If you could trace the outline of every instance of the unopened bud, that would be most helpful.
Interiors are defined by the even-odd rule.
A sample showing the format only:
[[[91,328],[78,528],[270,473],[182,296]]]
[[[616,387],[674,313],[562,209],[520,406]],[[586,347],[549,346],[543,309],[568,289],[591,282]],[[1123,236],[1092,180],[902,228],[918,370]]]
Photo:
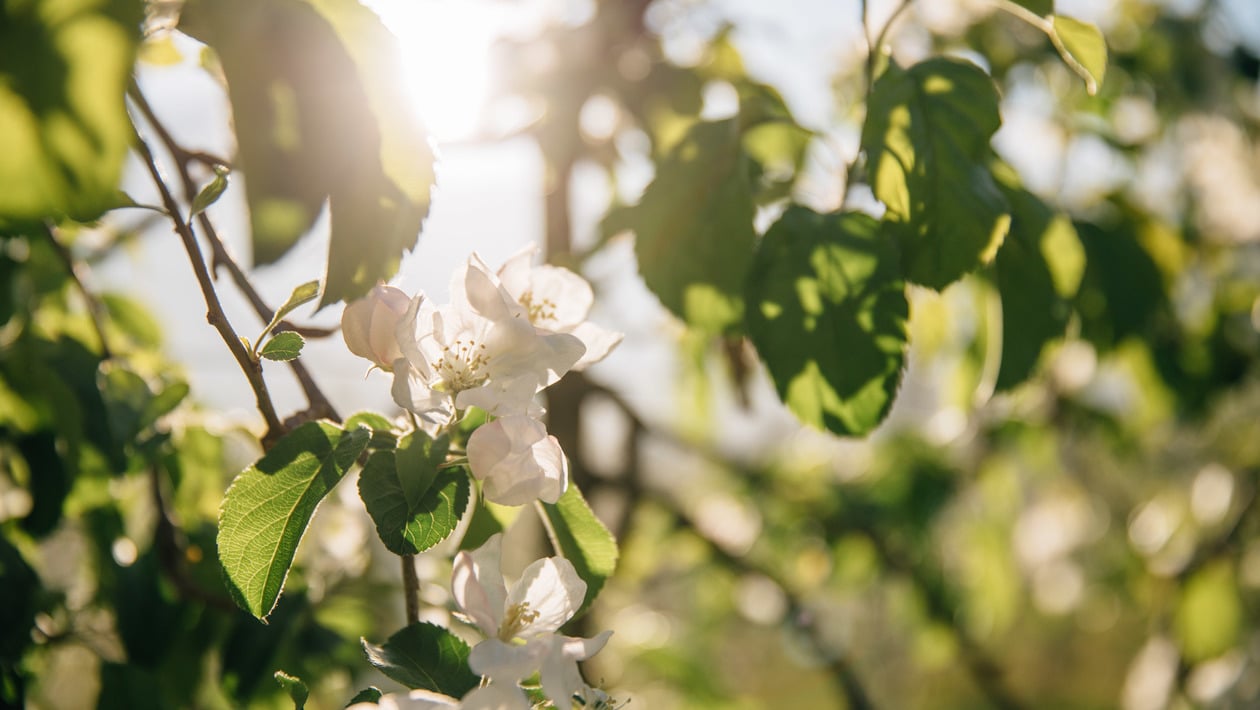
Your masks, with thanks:
[[[402,290],[391,286],[378,285],[366,296],[346,306],[343,312],[341,323],[342,334],[348,348],[352,353],[369,360],[382,369],[391,370],[393,362],[402,355],[395,334],[395,329],[406,313],[411,300]]]

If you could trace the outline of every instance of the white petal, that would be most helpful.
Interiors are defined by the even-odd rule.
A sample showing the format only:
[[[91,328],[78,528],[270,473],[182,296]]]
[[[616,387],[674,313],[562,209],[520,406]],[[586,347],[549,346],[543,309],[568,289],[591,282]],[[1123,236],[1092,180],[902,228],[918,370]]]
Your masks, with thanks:
[[[492,321],[501,321],[513,318],[522,309],[506,290],[502,289],[498,280],[475,252],[469,259],[461,287],[464,298],[458,303],[466,303],[472,311]],[[452,305],[457,303],[455,296],[459,291],[452,290]]]
[[[521,577],[509,592],[506,602],[509,607],[519,604],[528,604],[529,610],[538,614],[537,618],[519,633],[519,637],[526,639],[553,633],[573,616],[581,606],[588,586],[578,575],[572,563],[562,557],[551,557],[534,561],[526,568]]]
[[[539,340],[544,349],[544,353],[538,358],[538,364],[545,368],[548,374],[546,385],[554,384],[558,380],[584,358],[586,347],[578,337],[565,333],[541,334]]]
[[[461,410],[474,406],[485,410],[492,415],[501,417],[528,414],[537,409],[533,402],[534,396],[539,390],[538,373],[524,373],[514,377],[504,377],[493,379],[480,387],[460,392],[456,397],[456,406]]]
[[[624,338],[624,333],[608,330],[586,320],[577,326],[570,333],[582,342],[585,347],[585,352],[572,369],[580,371],[591,365],[604,359]]]
[[[449,710],[453,708],[460,708],[460,702],[454,698],[424,690],[414,690],[405,695],[393,693],[382,696],[378,704],[360,703],[354,705],[347,709],[355,708],[361,710]]]
[[[452,592],[458,606],[485,635],[492,637],[497,635],[505,607],[506,590],[500,566],[502,541],[501,534],[494,534],[482,546],[472,552],[462,551],[454,559],[452,575]]]
[[[544,692],[556,707],[571,707],[573,695],[584,694],[588,687],[582,678],[576,661],[585,660],[602,650],[612,632],[606,631],[591,639],[557,636],[550,639],[551,645],[541,665],[540,676]]]
[[[460,707],[464,710],[529,710],[531,706],[529,701],[523,690],[512,683],[492,683],[488,686],[477,688],[465,695]]]
[[[475,645],[470,652],[468,659],[469,665],[473,672],[488,677],[497,682],[514,684],[518,681],[528,677],[537,671],[544,655],[550,647],[545,644],[526,645],[506,643],[496,638],[488,638]]]
[[[419,377],[406,358],[399,358],[393,365],[393,383],[391,389],[391,394],[395,402],[401,407],[431,422],[444,423],[450,419],[451,413],[450,397],[446,393],[431,389],[426,381]]]
[[[499,270],[498,275],[501,283],[513,298],[519,301],[522,294],[529,290],[530,284],[530,274],[535,257],[539,250],[536,245],[531,244],[507,260]]]
[[[480,427],[470,436],[467,447],[470,468],[474,476],[484,482],[483,491],[487,500],[504,505],[522,505],[536,499],[555,502],[567,486],[568,464],[557,440],[548,435],[543,424],[525,414],[502,417]]]
[[[564,332],[585,320],[593,304],[594,296],[589,283],[582,277],[566,268],[544,264],[534,268],[530,275],[530,301],[549,317],[543,322],[536,321],[535,325],[557,332]]]

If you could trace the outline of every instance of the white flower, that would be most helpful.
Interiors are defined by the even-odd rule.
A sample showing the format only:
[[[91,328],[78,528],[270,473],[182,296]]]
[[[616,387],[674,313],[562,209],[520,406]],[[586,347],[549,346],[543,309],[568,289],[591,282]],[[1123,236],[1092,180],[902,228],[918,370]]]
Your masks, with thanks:
[[[377,703],[357,703],[346,708],[346,710],[529,710],[531,705],[523,690],[514,684],[489,683],[491,684],[473,689],[461,700],[424,690],[413,690],[406,694],[387,694],[382,696]]]
[[[567,372],[584,352],[581,341],[572,335],[540,332],[531,325],[523,309],[502,287],[475,253],[456,273],[452,285],[452,304],[434,307],[420,295],[413,299],[395,333],[402,357],[395,364],[394,400],[401,406],[424,417],[447,419],[456,411],[475,405],[497,416],[540,410],[531,402],[538,391]]]
[[[449,710],[461,708],[461,704],[456,699],[424,690],[413,690],[406,695],[394,693],[382,695],[376,703],[362,702],[348,706],[345,710]]]
[[[544,692],[558,708],[569,708],[575,695],[596,697],[583,682],[576,664],[591,657],[603,648],[612,631],[606,631],[591,639],[568,637],[555,632],[581,608],[587,587],[569,561],[559,556],[538,560],[528,566],[517,583],[508,590],[500,572],[501,535],[495,535],[474,552],[459,552],[454,561],[452,589],[457,604],[466,617],[488,637],[472,649],[468,660],[472,670],[493,680],[489,687],[502,683],[512,683],[539,672]]]
[[[565,268],[546,264],[535,266],[531,264],[538,248],[531,246],[505,262],[497,274],[505,290],[525,309],[532,324],[545,333],[569,333],[578,338],[587,350],[571,369],[580,370],[605,358],[612,349],[621,342],[625,334],[607,330],[586,320],[594,300],[593,293],[588,283],[579,275]]]
[[[398,323],[405,315],[411,300],[402,290],[390,286],[378,285],[364,297],[346,306],[341,318],[341,331],[348,349],[353,353],[373,362],[375,366],[390,371],[394,361],[402,356],[395,335]]]
[[[483,491],[486,499],[499,504],[512,506],[523,505],[537,499],[554,504],[565,491],[568,481],[568,463],[556,437],[550,436],[542,423],[526,415],[514,415],[500,418],[478,427],[468,439],[467,454],[472,474],[484,483]]]

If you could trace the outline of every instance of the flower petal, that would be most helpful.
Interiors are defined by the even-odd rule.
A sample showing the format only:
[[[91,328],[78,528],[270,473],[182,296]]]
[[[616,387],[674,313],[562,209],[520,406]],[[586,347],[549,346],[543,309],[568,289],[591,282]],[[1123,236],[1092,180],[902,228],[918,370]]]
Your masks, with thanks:
[[[589,321],[585,321],[576,326],[570,333],[582,342],[585,347],[585,351],[581,358],[573,365],[573,370],[584,370],[589,366],[602,360],[618,345],[623,341],[624,333],[605,329]]]
[[[554,504],[568,485],[568,462],[556,439],[548,435],[542,423],[526,415],[514,415],[502,417],[480,427],[470,437],[466,448],[473,477],[484,482],[483,493],[488,500],[504,505],[523,505],[537,498]]]
[[[588,586],[579,576],[571,562],[561,557],[551,557],[534,561],[524,571],[521,577],[508,593],[506,603],[509,607],[526,603],[530,611],[536,612],[538,616],[518,633],[519,638],[528,639],[552,633],[571,618],[582,605]]]
[[[459,608],[483,633],[490,637],[497,635],[505,608],[506,590],[500,566],[502,542],[501,533],[490,536],[482,546],[471,552],[463,551],[457,554],[453,562],[452,581],[452,593]]]
[[[606,631],[590,639],[560,636],[555,636],[550,639],[550,647],[541,664],[540,676],[544,692],[556,707],[571,707],[573,696],[585,693],[588,687],[581,676],[576,662],[592,657],[603,648],[612,632]]]
[[[473,647],[468,658],[469,665],[473,672],[488,677],[497,682],[514,684],[518,681],[528,677],[537,671],[544,655],[550,650],[548,644],[518,644],[506,643],[496,638],[487,638]]]
[[[512,683],[492,683],[487,686],[474,689],[464,696],[460,707],[464,710],[529,710],[531,705],[523,690]]]

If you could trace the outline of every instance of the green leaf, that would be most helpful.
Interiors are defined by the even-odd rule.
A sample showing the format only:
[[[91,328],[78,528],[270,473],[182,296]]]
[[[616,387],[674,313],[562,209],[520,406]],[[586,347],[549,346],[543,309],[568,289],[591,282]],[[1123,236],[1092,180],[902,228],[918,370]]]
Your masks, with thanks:
[[[256,463],[237,476],[225,495],[219,518],[218,549],[228,588],[238,605],[263,621],[275,606],[298,544],[317,505],[344,475],[367,444],[370,434],[362,429],[346,432],[328,422],[308,422],[287,434]]]
[[[393,431],[393,424],[389,419],[377,413],[364,411],[357,413],[345,420],[344,428],[348,431],[361,427],[369,429],[373,435],[367,448],[371,449],[394,449],[397,444],[396,436]]]
[[[908,308],[895,242],[881,237],[878,223],[866,215],[851,213],[821,215],[803,207],[793,206],[767,231],[757,252],[748,285],[747,329],[783,400],[802,422],[842,435],[863,435],[875,427],[889,411],[903,372],[907,335]]]
[[[1039,16],[1043,17],[1053,12],[1054,8],[1054,0],[1012,0],[1017,4],[1029,10]]]
[[[1079,283],[1084,263],[1083,249],[1069,218],[1053,210],[1036,196],[1019,186],[1012,174],[999,180],[999,184],[1011,205],[1013,214],[1010,232],[995,260],[997,284],[1002,304],[1002,353],[996,384],[997,390],[1006,390],[1023,382],[1031,375],[1045,345],[1063,335],[1071,312],[1069,301]],[[1068,261],[1075,253],[1075,277],[1054,266]]]
[[[295,710],[304,710],[306,702],[309,697],[309,690],[305,683],[298,677],[290,675],[282,670],[276,670],[274,677],[278,684],[287,691],[293,701]]]
[[[639,269],[648,287],[659,297],[663,305],[693,327],[717,333],[738,322],[742,314],[741,287],[755,241],[753,222],[755,207],[750,176],[752,162],[744,152],[738,120],[731,120],[695,123],[684,138],[657,167],[656,175],[638,205],[610,215],[609,227],[633,229]]]
[[[453,467],[436,471],[431,483],[414,504],[408,502],[406,490],[401,481],[395,451],[379,450],[371,454],[359,478],[359,494],[376,526],[378,534],[388,549],[398,555],[415,554],[434,547],[452,533],[466,510],[470,499],[471,483],[464,467]]]
[[[362,295],[378,282],[393,276],[404,250],[413,248],[428,208],[433,178],[433,155],[424,130],[410,109],[398,61],[397,41],[374,13],[356,0],[190,0],[181,12],[180,29],[215,48],[226,76],[239,148],[236,166],[245,174],[255,264],[271,263],[284,255],[311,226],[327,201],[331,219],[331,236],[322,305]],[[259,41],[258,28],[266,28],[266,41]]]
[[[1000,125],[997,90],[991,78],[972,63],[956,59],[933,58],[905,70],[893,63],[874,84],[861,141],[869,163],[874,194],[885,206],[884,227],[900,241],[903,274],[907,280],[938,290],[993,259],[1011,221],[1008,207],[987,166],[990,138]]]
[[[19,224],[66,217],[79,221],[92,221],[116,204],[122,165],[132,141],[132,127],[123,102],[134,60],[144,6],[140,2],[124,0],[105,2],[97,0],[36,0],[27,2],[6,2],[0,12],[0,129],[0,222]]]
[[[288,361],[299,357],[305,342],[303,337],[295,332],[287,331],[278,334],[271,338],[261,350],[260,356],[273,361]]]
[[[377,704],[382,696],[382,692],[374,686],[370,686],[362,690],[353,697],[347,705],[347,707],[360,703],[368,703]]]
[[[403,437],[398,443],[396,454],[396,466],[399,479],[408,509],[414,510],[424,495],[429,489],[438,475],[440,466],[445,463],[449,447],[449,438],[443,434],[435,440],[422,431],[416,431]]]
[[[70,492],[73,481],[73,475],[62,455],[58,450],[58,438],[54,432],[45,430],[18,437],[15,443],[31,475],[27,486],[31,497],[31,508],[19,525],[24,531],[38,539],[54,531],[61,519],[65,501]]]
[[[317,298],[319,294],[320,284],[319,280],[312,280],[295,287],[286,301],[275,313],[258,338],[259,341],[278,324],[281,320],[298,307]]]
[[[1052,15],[1050,19],[1051,30],[1050,37],[1054,45],[1067,65],[1085,81],[1087,90],[1091,96],[1096,94],[1104,79],[1107,66],[1107,46],[1102,33],[1096,26],[1063,15]]]
[[[430,690],[459,698],[478,685],[479,679],[468,667],[469,646],[445,628],[418,621],[393,634],[383,645],[377,646],[361,638],[362,647],[369,662],[386,676],[410,688]]]
[[[227,188],[229,179],[227,171],[217,171],[214,179],[200,190],[193,200],[190,211],[189,220],[203,212],[220,198]]]
[[[549,535],[554,549],[573,564],[579,575],[587,584],[587,592],[579,614],[590,606],[607,580],[615,570],[619,552],[615,539],[601,521],[595,516],[576,485],[570,483],[565,492],[555,504],[539,503],[545,516]]]

